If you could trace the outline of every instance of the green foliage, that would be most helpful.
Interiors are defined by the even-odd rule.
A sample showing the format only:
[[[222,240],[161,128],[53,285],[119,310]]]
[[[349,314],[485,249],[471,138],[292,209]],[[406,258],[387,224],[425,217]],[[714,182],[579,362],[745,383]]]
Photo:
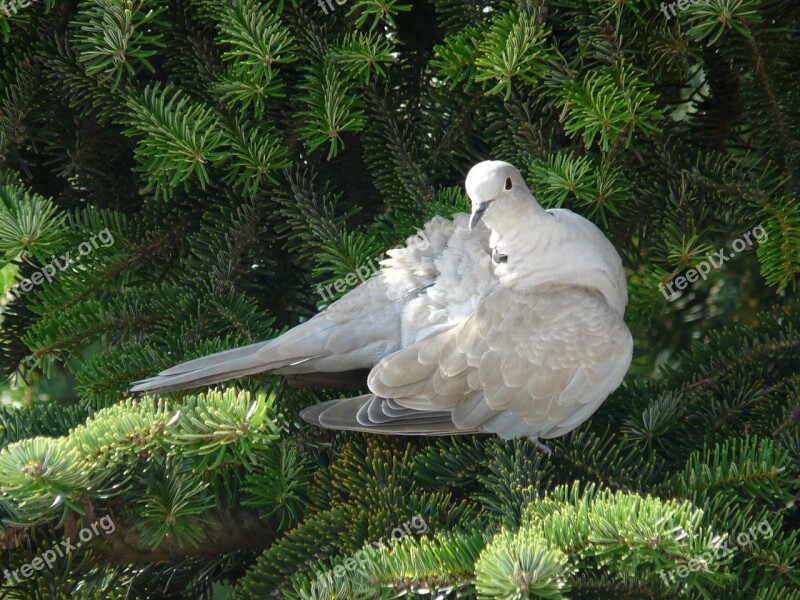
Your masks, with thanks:
[[[122,2],[114,2],[107,0],[91,0],[84,3],[73,26],[76,31],[74,39],[79,61],[83,66],[86,75],[104,83],[108,80],[113,80],[112,89],[116,89],[124,78],[134,77],[141,68],[155,73],[155,69],[149,60],[164,46],[161,33],[154,32],[152,24],[167,7],[153,2],[141,0],[126,0]]]
[[[587,158],[582,156],[572,157],[566,154],[550,155],[546,161],[537,161],[532,164],[530,171],[530,177],[535,182],[543,205],[560,207],[568,197],[577,204],[590,203],[599,194],[591,175],[593,170],[591,164]]]
[[[394,17],[400,13],[410,11],[412,5],[403,3],[399,0],[354,0],[352,5],[348,13],[348,16],[358,15],[356,21],[356,26],[363,27],[371,19],[370,29],[374,29],[383,21],[391,27],[395,27],[395,22]]]
[[[286,158],[286,150],[278,141],[275,132],[270,130],[265,131],[255,127],[247,134],[240,122],[234,122],[224,127],[224,135],[232,151],[231,163],[229,167],[229,172],[224,181],[246,196],[253,196],[267,183],[278,183],[273,173],[289,166],[290,162]]]
[[[158,84],[145,89],[141,97],[129,96],[127,103],[131,113],[127,134],[133,136],[144,135],[137,148],[137,156],[142,164],[139,170],[148,176],[158,194],[169,196],[179,183],[185,183],[192,176],[203,190],[209,181],[207,164],[222,160],[223,155],[218,149],[221,143],[222,134],[218,127],[219,123],[210,110],[192,102],[190,98],[168,85],[162,90]],[[158,157],[154,161],[149,157]]]
[[[308,73],[305,84],[301,86],[308,94],[301,99],[309,108],[302,116],[307,122],[300,135],[311,152],[326,142],[330,142],[328,159],[335,157],[344,146],[342,134],[349,131],[359,131],[364,125],[364,114],[360,97],[354,94],[352,88],[332,59],[326,59],[320,67],[313,69]]]
[[[142,541],[155,550],[168,536],[175,538],[181,547],[188,542],[196,546],[205,537],[201,526],[204,522],[202,514],[212,508],[213,502],[211,497],[203,493],[209,485],[187,474],[178,472],[168,466],[164,470],[156,469],[151,471],[146,493],[137,503],[141,518],[135,525],[135,529],[142,530]]]
[[[271,453],[259,465],[251,480],[251,484],[246,483],[243,489],[247,496],[241,503],[246,506],[267,507],[267,516],[277,512],[280,518],[279,528],[284,529],[300,522],[306,505],[312,472],[310,460],[305,456],[299,454],[296,448],[282,443],[279,453]]]
[[[233,401],[230,395],[212,394],[205,398],[186,402],[182,405],[172,438],[176,444],[182,445],[186,456],[198,458],[196,469],[204,471],[214,471],[224,463],[248,466],[256,463],[257,457],[255,451],[266,448],[278,438],[276,424],[270,419],[271,402],[264,398],[252,400],[245,394],[239,394]]]
[[[0,184],[0,249],[3,253],[1,260],[5,263],[18,257],[28,255],[43,260],[47,258],[61,247],[64,232],[65,218],[51,200],[30,192],[20,185],[9,182]]]
[[[86,489],[89,485],[90,473],[86,466],[80,462],[78,453],[63,440],[51,441],[46,438],[36,437],[11,445],[5,449],[0,457],[0,472],[4,481],[0,489],[4,508],[16,523],[51,519],[55,516],[65,517],[65,511],[69,508],[76,509],[76,505],[70,501],[69,494],[73,489]]]
[[[367,85],[372,77],[384,77],[388,74],[381,64],[393,63],[392,48],[388,41],[375,32],[354,32],[346,35],[340,44],[331,48],[331,55],[333,63],[344,68],[352,78],[356,80],[363,77]]]
[[[565,131],[569,134],[581,133],[585,147],[591,148],[596,139],[603,150],[608,151],[612,145],[623,139],[626,148],[630,145],[634,131],[638,129],[654,132],[659,130],[653,122],[663,118],[663,112],[655,106],[659,97],[650,91],[651,87],[646,81],[634,76],[631,66],[626,65],[616,70],[607,69],[591,71],[582,81],[574,80],[565,82],[562,104],[564,108]]]
[[[487,91],[488,95],[503,93],[504,99],[508,99],[512,90],[512,80],[517,77],[529,83],[533,83],[544,75],[545,69],[542,64],[548,57],[547,51],[542,47],[548,36],[548,32],[536,24],[531,17],[511,12],[495,18],[484,42],[478,47],[479,55],[475,62],[476,71],[474,79],[477,82],[495,82]]]
[[[218,41],[230,48],[222,54],[222,60],[228,62],[228,70],[217,85],[217,89],[224,102],[247,110],[252,104],[256,116],[261,114],[268,98],[283,95],[283,86],[278,77],[278,66],[296,61],[293,37],[281,23],[279,17],[266,5],[249,0],[232,4],[223,3],[214,7],[219,33]]]
[[[799,599],[797,502],[800,495],[800,309],[796,297],[800,258],[798,5],[774,0],[693,1],[668,19],[655,1],[573,0],[348,0],[345,4],[268,0],[90,0],[69,3],[0,1],[0,320],[0,443],[0,563],[16,570],[103,514],[113,515],[117,531],[16,583],[0,582],[3,598],[209,598],[225,584],[240,598],[498,597]],[[402,440],[314,430],[297,417],[303,407],[353,391],[291,388],[281,376],[257,374],[207,390],[131,399],[129,384],[184,360],[265,340],[306,319],[369,275],[390,248],[403,243],[429,219],[471,210],[462,183],[471,164],[491,157],[516,164],[542,206],[572,209],[594,222],[619,250],[626,268],[635,357],[624,384],[581,429],[552,441],[549,459],[524,439],[507,442],[488,436]],[[753,242],[694,283],[677,284],[721,248],[728,252],[748,233]],[[79,256],[79,248],[105,229],[113,240]],[[78,259],[44,279],[45,268],[66,253]],[[426,524],[389,539],[417,516]]]
[[[506,600],[512,600],[534,596],[554,600],[564,598],[563,592],[569,592],[569,586],[566,580],[568,575],[567,556],[555,548],[549,548],[546,540],[529,529],[522,529],[516,533],[505,532],[495,537],[482,554],[475,566],[476,587],[481,598],[500,598]]]
[[[691,28],[687,32],[687,37],[701,42],[710,36],[709,44],[713,44],[718,41],[727,28],[732,28],[744,36],[750,37],[750,26],[760,22],[762,18],[758,10],[758,3],[752,0],[710,0],[706,3],[690,3],[686,11]]]

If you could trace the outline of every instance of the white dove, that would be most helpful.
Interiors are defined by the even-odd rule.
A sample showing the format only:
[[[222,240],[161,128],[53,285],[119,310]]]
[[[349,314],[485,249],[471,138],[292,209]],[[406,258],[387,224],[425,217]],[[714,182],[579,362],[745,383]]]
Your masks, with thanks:
[[[555,438],[573,430],[590,417],[621,382],[631,362],[633,342],[623,317],[627,299],[626,281],[620,257],[602,232],[588,220],[566,209],[544,210],[536,201],[516,168],[502,161],[485,161],[473,166],[466,179],[466,190],[472,202],[472,215],[458,214],[451,221],[437,216],[417,235],[409,238],[406,247],[390,251],[379,272],[308,321],[274,339],[192,360],[137,383],[131,390],[164,392],[211,384],[264,371],[288,375],[297,380],[327,384],[370,369],[366,382],[371,394],[325,402],[303,410],[304,420],[326,428],[404,435],[436,435],[494,433],[506,439],[525,436],[549,453],[539,439]]]

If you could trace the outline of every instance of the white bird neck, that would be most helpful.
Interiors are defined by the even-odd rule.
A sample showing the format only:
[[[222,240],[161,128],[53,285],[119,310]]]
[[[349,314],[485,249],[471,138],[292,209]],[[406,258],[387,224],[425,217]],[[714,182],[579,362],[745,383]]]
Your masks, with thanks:
[[[522,222],[532,224],[548,217],[546,211],[539,205],[531,194],[527,192],[504,198],[495,201],[486,212],[483,217],[484,223],[493,231],[504,237],[504,233],[518,231]]]
[[[501,286],[510,287],[523,291],[563,286],[580,286],[595,291],[605,298],[611,308],[622,315],[627,302],[627,287],[621,260],[611,244],[594,224],[570,211],[561,209],[546,211],[531,198],[528,202],[523,199],[506,199],[494,210],[488,211],[483,220],[491,230],[490,247],[496,255],[504,257],[503,261],[494,265],[494,271]]]

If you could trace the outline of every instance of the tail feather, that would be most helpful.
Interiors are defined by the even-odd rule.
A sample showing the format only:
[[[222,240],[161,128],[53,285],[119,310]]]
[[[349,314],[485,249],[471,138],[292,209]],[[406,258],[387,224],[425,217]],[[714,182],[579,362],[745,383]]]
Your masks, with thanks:
[[[169,392],[218,383],[231,379],[266,371],[287,375],[302,375],[318,373],[352,372],[373,367],[374,356],[386,353],[389,347],[385,332],[369,330],[365,332],[359,320],[343,323],[323,315],[319,315],[286,332],[275,339],[225,351],[188,361],[167,369],[157,375],[133,383],[132,392]],[[343,376],[343,381],[350,382],[347,376]]]
[[[245,357],[254,353],[271,343],[270,340],[265,342],[259,342],[245,346],[224,351],[184,362],[163,371],[157,377],[177,375],[182,374],[217,364],[223,361],[229,361]]]
[[[326,348],[327,341],[339,326],[326,318],[316,317],[272,340],[260,342],[187,361],[167,369],[157,375],[134,383],[131,392],[169,392],[218,383],[231,379],[266,371],[284,371],[288,373],[306,373],[314,371],[313,360],[330,355]]]
[[[253,365],[249,367],[235,369],[224,364],[216,368],[211,367],[178,375],[166,376],[159,375],[154,377],[136,382],[131,388],[131,392],[153,392],[164,393],[182,390],[219,383],[232,379],[262,372],[266,369],[261,365]]]
[[[300,413],[302,418],[310,424],[324,428],[381,434],[400,435],[426,435],[435,436],[469,434],[479,432],[470,430],[459,430],[452,421],[449,411],[404,411],[403,416],[391,418],[381,408],[392,401],[370,394],[357,397],[333,400],[310,406]],[[380,418],[375,415],[380,412]]]
[[[265,343],[259,343],[236,349],[222,352],[183,363],[164,371],[153,377],[135,382],[131,388],[131,392],[170,392],[223,382],[232,379],[265,371],[271,371],[290,366],[294,366],[310,360],[315,357],[292,358],[281,358],[271,361],[262,353]]]

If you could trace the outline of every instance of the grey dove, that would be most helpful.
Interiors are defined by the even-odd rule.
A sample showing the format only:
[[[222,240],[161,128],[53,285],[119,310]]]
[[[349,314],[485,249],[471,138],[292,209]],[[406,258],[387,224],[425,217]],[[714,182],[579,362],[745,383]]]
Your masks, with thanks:
[[[135,384],[131,391],[165,392],[212,384],[265,371],[329,383],[339,374],[365,372],[369,394],[320,403],[302,411],[305,421],[327,428],[402,435],[496,434],[506,439],[525,436],[536,442],[568,433],[589,418],[621,382],[631,362],[633,341],[623,317],[628,296],[621,258],[602,232],[588,220],[566,209],[543,209],[536,201],[516,167],[502,161],[485,161],[473,166],[466,179],[466,190],[472,202],[472,215],[458,214],[451,220],[436,216],[402,248],[391,250],[376,274],[309,320],[274,339],[188,361]]]

